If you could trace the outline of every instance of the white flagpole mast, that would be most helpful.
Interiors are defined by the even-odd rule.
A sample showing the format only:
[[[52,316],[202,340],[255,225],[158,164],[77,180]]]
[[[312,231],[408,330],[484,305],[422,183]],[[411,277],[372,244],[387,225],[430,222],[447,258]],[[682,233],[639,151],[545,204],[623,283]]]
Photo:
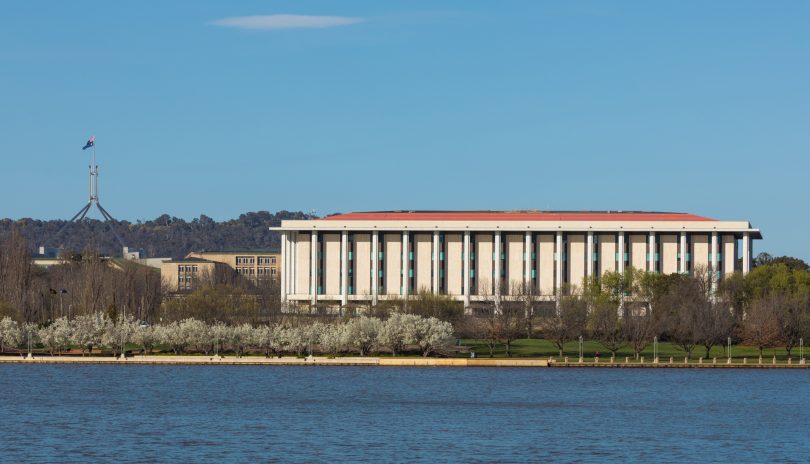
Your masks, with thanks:
[[[93,135],[93,143],[92,147],[93,153],[93,160],[94,180],[93,197],[97,204],[98,202],[98,167],[96,163],[96,145],[95,138]]]

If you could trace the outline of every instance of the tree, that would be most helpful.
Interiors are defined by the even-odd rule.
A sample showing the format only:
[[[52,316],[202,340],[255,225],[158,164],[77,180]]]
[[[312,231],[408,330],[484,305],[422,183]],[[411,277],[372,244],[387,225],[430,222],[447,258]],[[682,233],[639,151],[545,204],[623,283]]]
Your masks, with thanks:
[[[86,314],[78,316],[73,320],[72,329],[72,339],[75,344],[79,346],[83,355],[86,353],[92,354],[92,350],[94,346],[101,344],[101,335],[104,321],[100,313]]]
[[[593,302],[590,317],[591,331],[594,337],[606,350],[610,351],[612,356],[615,357],[618,350],[622,348],[627,342],[624,327],[624,318],[619,318],[617,306],[613,302],[606,298],[599,298]]]
[[[790,294],[788,295],[772,295],[773,301],[775,303],[774,312],[779,329],[779,338],[785,347],[788,357],[790,357],[793,348],[799,344],[799,340],[808,332],[808,316],[807,312],[808,302],[808,295],[802,295]]]
[[[263,325],[253,329],[253,345],[260,349],[265,356],[268,357],[275,351],[277,345],[276,334],[271,326],[267,325]]]
[[[559,306],[558,310],[551,315],[544,318],[543,322],[543,331],[545,335],[551,339],[559,351],[559,355],[563,357],[565,344],[584,334],[587,326],[587,317],[588,311],[587,302],[579,295],[560,296]]]
[[[504,346],[507,357],[511,357],[512,354],[511,349],[513,341],[519,337],[525,327],[527,314],[533,311],[536,298],[530,289],[531,285],[524,286],[522,283],[512,282],[512,294],[518,295],[517,301],[501,302],[499,306],[494,308],[493,315],[494,321],[498,326],[497,333],[499,340]]]
[[[51,354],[63,351],[70,343],[71,339],[71,330],[70,325],[66,318],[59,318],[52,323],[39,329],[38,334],[40,339]]]
[[[160,342],[169,346],[175,354],[180,354],[185,350],[189,343],[187,335],[181,326],[179,322],[175,321],[159,326],[158,333]]]
[[[405,309],[399,311],[424,317],[434,317],[441,320],[448,321],[452,323],[460,321],[464,315],[463,303],[454,300],[452,296],[443,294],[437,294],[425,288],[421,288],[407,303]]]
[[[694,306],[696,313],[695,332],[698,341],[705,349],[705,358],[709,357],[712,346],[721,345],[733,333],[736,322],[731,308],[727,303],[716,297],[714,290],[718,285],[716,278],[716,274],[707,268],[697,267],[694,271],[692,277],[686,280],[692,284],[689,286],[691,294],[690,304]]]
[[[11,346],[17,347],[22,341],[22,333],[17,322],[5,315],[0,321],[0,353],[5,352],[6,347]]]
[[[246,323],[231,327],[229,341],[229,343],[239,358],[244,355],[253,342],[253,327],[249,324]]]
[[[343,349],[346,337],[344,333],[345,328],[345,324],[330,324],[325,326],[320,338],[320,345],[323,352],[330,355],[335,355]]]
[[[453,326],[448,322],[440,320],[436,318],[421,318],[409,327],[409,339],[419,346],[423,356],[427,357],[433,352],[448,346],[452,343],[453,333]]]
[[[682,276],[671,285],[667,293],[663,297],[659,309],[664,332],[675,345],[686,353],[690,358],[695,346],[701,342],[702,315],[704,311],[701,306],[706,304],[705,296],[699,282],[695,279],[688,276]]]
[[[526,331],[526,338],[531,339],[533,335],[534,323],[537,312],[539,301],[539,293],[535,285],[530,281],[522,281],[518,282],[513,282],[512,294],[514,295],[515,302],[519,304],[523,310],[523,325]]]
[[[631,311],[622,318],[622,323],[624,335],[633,351],[635,359],[638,359],[642,351],[651,343],[658,332],[658,323],[656,318],[648,311]]]
[[[102,345],[107,346],[112,351],[113,357],[123,353],[125,348],[126,343],[130,341],[131,337],[135,330],[137,324],[131,316],[126,316],[115,319],[105,318],[101,338]]]
[[[386,347],[391,350],[392,355],[395,356],[403,351],[405,346],[408,341],[408,326],[414,324],[421,318],[416,315],[409,314],[393,313],[388,319],[382,322],[379,333],[379,345]]]
[[[365,316],[361,316],[351,320],[346,324],[344,334],[346,338],[344,343],[348,346],[352,346],[358,350],[360,356],[364,356],[370,353],[376,345],[381,327],[381,321],[376,318],[370,318]]]
[[[132,335],[132,342],[142,347],[142,350],[151,354],[158,340],[157,334],[154,326],[143,324],[139,324]]]
[[[759,357],[761,360],[764,347],[772,346],[778,341],[779,333],[779,323],[775,313],[779,303],[778,298],[771,296],[766,296],[753,301],[749,306],[742,324],[741,331],[741,335],[743,342],[757,347],[759,351]]]
[[[308,332],[301,327],[287,327],[282,330],[281,336],[283,341],[283,346],[295,352],[297,356],[302,356],[304,352],[310,344],[310,340]]]

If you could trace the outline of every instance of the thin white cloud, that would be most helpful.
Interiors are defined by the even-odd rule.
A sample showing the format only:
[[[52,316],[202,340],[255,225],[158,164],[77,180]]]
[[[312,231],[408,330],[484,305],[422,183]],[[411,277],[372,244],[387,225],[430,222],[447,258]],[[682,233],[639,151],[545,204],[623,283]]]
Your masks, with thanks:
[[[364,22],[364,18],[354,17],[332,16],[318,16],[283,14],[275,14],[273,15],[260,15],[231,17],[215,20],[211,24],[223,27],[231,27],[243,29],[264,30],[274,30],[304,28],[325,28],[348,25]]]

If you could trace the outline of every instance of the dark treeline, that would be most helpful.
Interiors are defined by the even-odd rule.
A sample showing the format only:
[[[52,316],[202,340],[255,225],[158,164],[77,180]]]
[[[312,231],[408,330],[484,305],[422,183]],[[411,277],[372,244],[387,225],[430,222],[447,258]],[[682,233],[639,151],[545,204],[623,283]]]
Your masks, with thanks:
[[[152,220],[131,222],[124,220],[115,222],[114,228],[127,246],[134,249],[141,248],[151,257],[181,257],[192,251],[243,248],[272,248],[280,246],[278,233],[269,231],[268,227],[280,225],[280,220],[313,218],[313,216],[300,212],[281,211],[274,213],[260,211],[242,214],[236,219],[218,222],[204,215],[189,221],[164,214]],[[121,255],[121,248],[114,235],[110,232],[108,223],[92,219],[68,225],[55,239],[51,240],[66,220],[40,220],[25,218],[20,220],[0,219],[0,238],[9,235],[13,229],[19,230],[30,246],[32,251],[47,240],[48,246],[73,251],[86,250],[91,244],[101,255],[116,256]]]

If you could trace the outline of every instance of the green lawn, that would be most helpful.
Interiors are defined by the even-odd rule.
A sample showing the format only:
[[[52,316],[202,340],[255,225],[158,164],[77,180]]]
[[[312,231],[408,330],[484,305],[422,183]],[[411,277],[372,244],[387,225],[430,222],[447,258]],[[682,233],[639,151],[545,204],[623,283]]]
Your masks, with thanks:
[[[551,341],[540,339],[520,339],[513,342],[512,347],[512,357],[536,357],[560,359],[557,347]],[[686,353],[672,343],[658,343],[658,356],[663,361],[671,356],[682,362]],[[598,351],[602,359],[610,358],[610,352],[598,343],[594,341],[586,341],[582,344],[585,358],[593,358]],[[757,348],[749,346],[732,345],[731,356],[740,359],[744,357],[756,360],[759,356]],[[489,350],[483,340],[469,339],[462,339],[461,344],[476,352],[478,357],[489,357]],[[763,350],[763,357],[769,361],[775,354],[778,360],[787,360],[787,355],[784,348],[771,348]],[[579,345],[578,340],[565,345],[564,356],[577,359],[579,355]],[[726,346],[717,346],[711,349],[709,357],[726,358]],[[623,362],[626,356],[632,357],[633,353],[631,347],[625,347],[617,352],[617,357]],[[705,348],[698,346],[692,353],[692,359],[696,360],[705,355]],[[652,360],[653,354],[653,345],[651,344],[641,354],[648,360]],[[495,357],[505,357],[505,347],[499,344],[494,353]],[[792,349],[792,356],[795,363],[799,357],[799,347]],[[810,357],[810,353],[806,348],[804,357]]]

